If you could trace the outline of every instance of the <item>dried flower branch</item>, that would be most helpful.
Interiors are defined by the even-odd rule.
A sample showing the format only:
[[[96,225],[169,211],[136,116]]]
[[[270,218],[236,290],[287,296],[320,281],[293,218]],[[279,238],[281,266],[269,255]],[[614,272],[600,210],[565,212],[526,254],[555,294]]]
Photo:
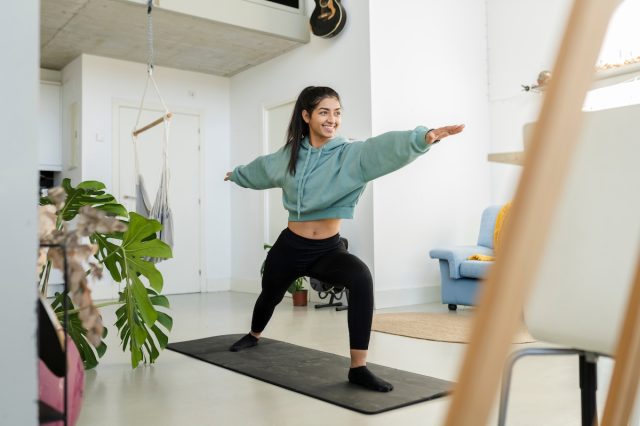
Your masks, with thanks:
[[[41,244],[61,245],[58,247],[40,248],[39,252],[37,270],[40,274],[48,259],[53,267],[64,272],[64,257],[63,246],[66,251],[66,276],[69,295],[76,308],[83,327],[88,331],[86,337],[95,347],[100,344],[103,331],[102,319],[98,310],[94,305],[87,279],[86,264],[94,277],[102,277],[102,269],[94,262],[90,261],[97,252],[98,248],[95,244],[86,244],[81,242],[95,232],[106,234],[126,231],[126,225],[114,218],[108,217],[105,213],[86,205],[80,209],[75,230],[69,230],[66,223],[57,223],[57,213],[64,205],[65,192],[60,188],[52,188],[48,194],[49,198],[55,205],[40,206],[40,221],[39,238]]]
[[[606,70],[618,68],[633,64],[640,63],[640,56],[636,56],[636,57],[625,59],[624,61],[617,63],[605,63],[598,66],[596,66],[596,71],[606,71]]]

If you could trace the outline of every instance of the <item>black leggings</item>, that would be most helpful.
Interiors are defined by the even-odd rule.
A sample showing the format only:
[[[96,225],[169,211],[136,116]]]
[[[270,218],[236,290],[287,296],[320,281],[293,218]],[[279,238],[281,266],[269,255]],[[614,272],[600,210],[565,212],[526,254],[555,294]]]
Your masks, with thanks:
[[[367,350],[369,341],[373,311],[373,283],[371,274],[366,264],[354,255],[348,253],[338,234],[327,239],[315,240],[302,237],[294,233],[287,228],[280,235],[272,248],[268,251],[262,281],[262,291],[257,300],[254,308],[251,329],[254,333],[261,333],[270,319],[277,304],[281,302],[290,284],[298,277],[309,276],[328,283],[344,285],[349,291],[348,325],[351,349]]]

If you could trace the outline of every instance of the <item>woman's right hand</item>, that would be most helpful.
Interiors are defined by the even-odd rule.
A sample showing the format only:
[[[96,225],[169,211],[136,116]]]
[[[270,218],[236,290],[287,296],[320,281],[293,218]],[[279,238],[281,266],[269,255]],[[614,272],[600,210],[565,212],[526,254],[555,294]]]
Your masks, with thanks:
[[[232,172],[227,172],[224,178],[224,181],[228,181],[229,180],[231,175],[232,175]]]
[[[425,142],[429,145],[436,143],[445,138],[459,133],[463,131],[465,127],[465,124],[446,126],[434,129],[429,130],[425,136]]]

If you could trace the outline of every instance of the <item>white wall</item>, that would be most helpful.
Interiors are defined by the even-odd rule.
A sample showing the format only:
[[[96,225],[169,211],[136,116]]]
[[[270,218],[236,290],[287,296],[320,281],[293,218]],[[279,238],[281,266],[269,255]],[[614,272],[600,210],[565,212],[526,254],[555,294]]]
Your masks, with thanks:
[[[371,135],[371,113],[368,2],[360,1],[345,1],[344,5],[348,14],[348,20],[342,33],[332,39],[311,38],[310,43],[251,69],[231,77],[231,167],[249,162],[254,158],[265,153],[263,134],[263,109],[280,102],[293,100],[306,85],[326,85],[334,88],[341,95],[344,111],[340,133],[346,137],[365,138]],[[234,279],[231,289],[253,292],[259,292],[259,269],[265,255],[262,248],[265,222],[262,192],[247,190],[230,183],[231,189],[231,247],[232,253],[231,273]],[[360,257],[373,270],[373,243],[370,189],[367,189],[358,206],[355,221],[346,221],[341,234],[350,239],[350,250]],[[307,11],[313,10],[314,1],[306,0]]]
[[[426,2],[418,0],[388,1],[377,0],[370,2],[371,24],[372,113],[373,134],[398,129],[411,129],[420,124],[430,127],[464,123],[467,129],[461,134],[445,140],[409,166],[374,182],[373,205],[375,250],[376,307],[423,303],[439,300],[439,272],[437,262],[428,257],[429,250],[437,245],[470,244],[476,242],[481,212],[489,201],[489,168],[486,158],[489,148],[488,106],[487,101],[486,18],[485,3],[472,0],[452,2],[444,0]]]
[[[228,167],[229,149],[229,79],[221,77],[160,67],[155,67],[154,75],[164,99],[170,109],[178,110],[199,111],[203,117],[203,126],[201,135],[204,170],[203,192],[205,196],[203,203],[204,233],[207,288],[212,291],[229,289],[230,266],[229,241],[229,187],[222,182],[221,172]],[[113,108],[116,103],[133,102],[136,106],[140,102],[146,79],[146,65],[84,54],[81,58],[82,98],[82,180],[99,180],[107,185],[108,190],[112,192],[112,174]],[[115,296],[117,289],[105,278],[94,286],[94,298],[109,298]],[[146,99],[152,107],[160,102],[150,88]]]
[[[2,130],[2,154],[0,158],[0,196],[4,208],[0,209],[0,220],[4,224],[3,237],[5,243],[0,246],[0,266],[3,272],[2,285],[7,297],[0,312],[1,338],[3,348],[0,358],[0,425],[37,425],[37,382],[36,311],[37,287],[35,272],[37,244],[36,232],[37,228],[36,213],[38,197],[37,148],[38,126],[33,124],[38,114],[39,50],[39,31],[38,24],[39,2],[32,0],[25,0],[4,8],[0,16],[0,48],[3,53],[4,66],[0,89],[4,101],[0,106],[0,126]]]
[[[543,98],[543,94],[522,91],[521,86],[535,84],[539,71],[552,69],[571,6],[573,2],[569,0],[516,1],[500,0],[487,0],[489,89],[491,120],[491,152],[521,151],[523,147],[522,136],[522,125],[536,120]],[[521,170],[521,166],[491,163],[492,203],[503,203],[513,198]]]

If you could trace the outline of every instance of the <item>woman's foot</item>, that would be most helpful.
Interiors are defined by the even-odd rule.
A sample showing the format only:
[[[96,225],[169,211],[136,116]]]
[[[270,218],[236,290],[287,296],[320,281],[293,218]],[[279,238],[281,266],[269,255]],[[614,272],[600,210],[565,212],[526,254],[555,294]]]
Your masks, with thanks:
[[[257,345],[259,339],[250,333],[241,338],[228,349],[233,352],[237,352]]]
[[[364,366],[350,368],[348,376],[349,382],[365,387],[369,389],[381,392],[388,392],[393,390],[393,385],[381,379],[376,376]]]

